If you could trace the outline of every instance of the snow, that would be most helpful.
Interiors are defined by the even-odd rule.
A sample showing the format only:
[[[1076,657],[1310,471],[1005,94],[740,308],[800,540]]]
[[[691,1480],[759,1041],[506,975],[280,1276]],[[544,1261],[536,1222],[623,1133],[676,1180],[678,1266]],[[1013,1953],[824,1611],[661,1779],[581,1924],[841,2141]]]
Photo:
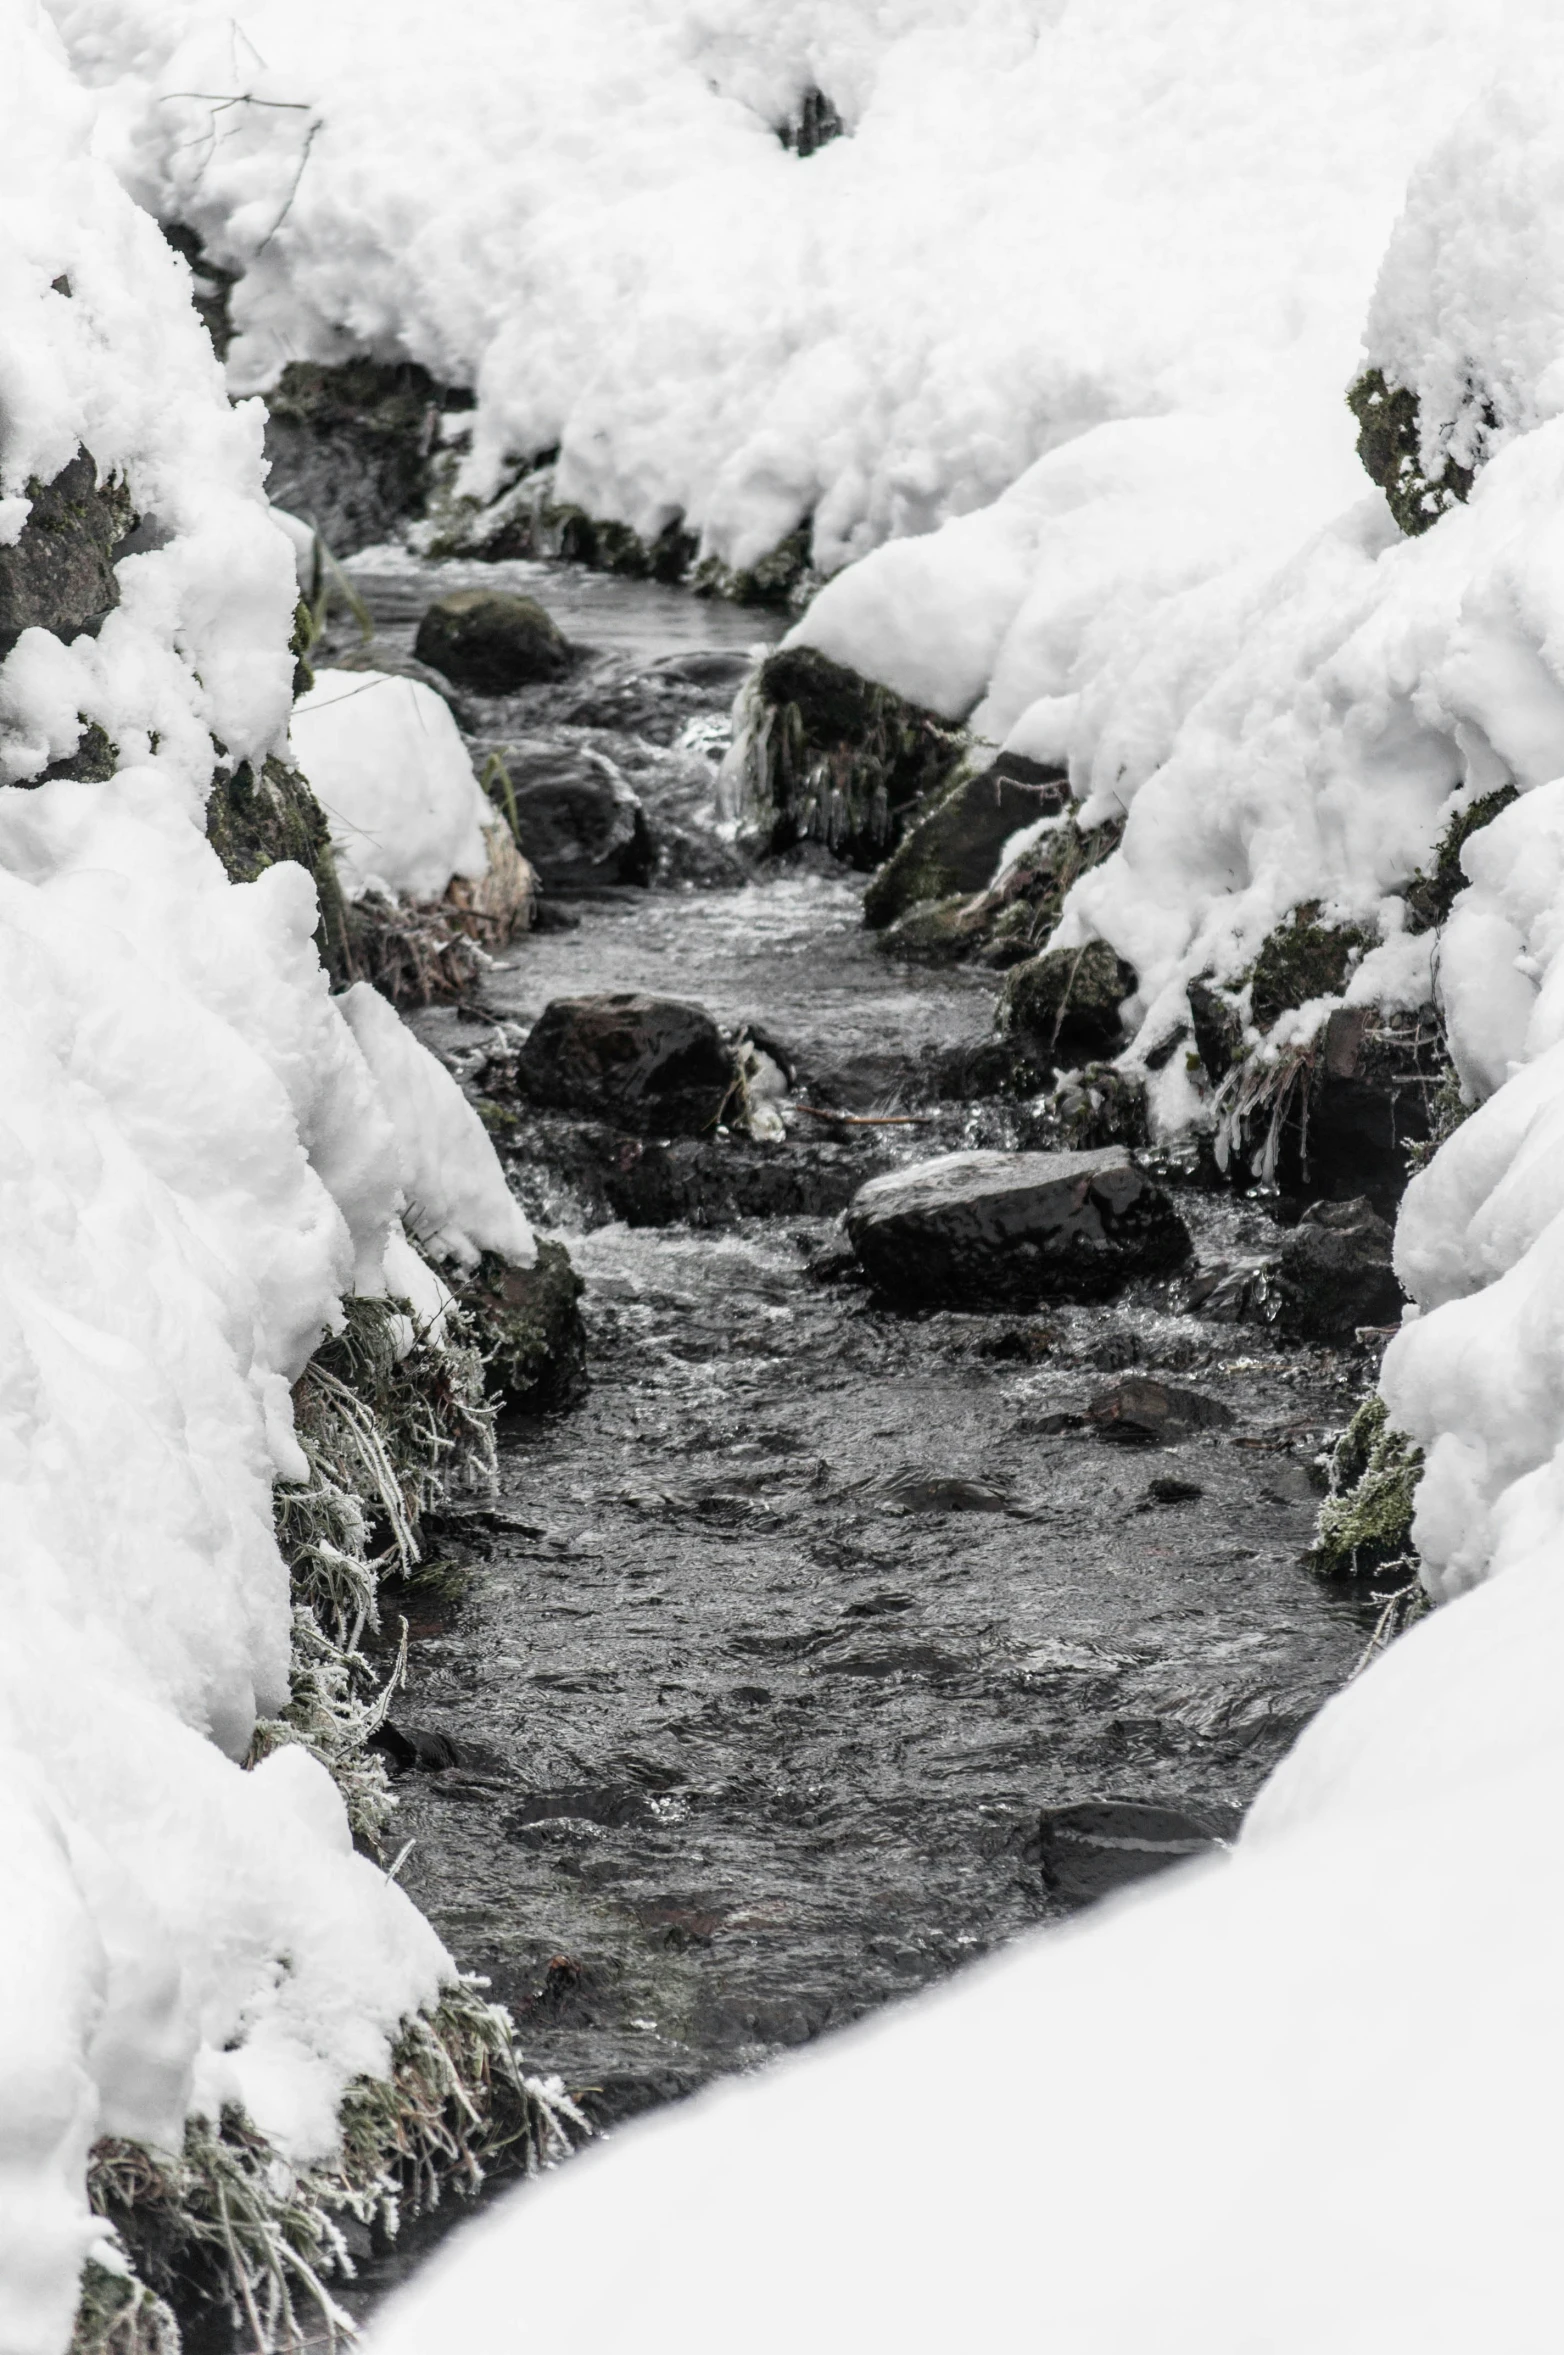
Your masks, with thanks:
[[[230,373],[239,390],[268,384],[287,360],[368,348],[478,391],[469,484],[490,489],[508,461],[560,445],[559,496],[651,534],[681,512],[712,554],[746,565],[808,517],[824,568],[988,504],[1041,456],[1106,420],[1194,414],[1273,432],[1273,491],[1292,467],[1291,416],[1308,395],[1350,453],[1351,423],[1340,408],[1379,261],[1412,167],[1502,59],[1555,51],[1563,38],[1543,0],[1472,10],[1460,0],[1319,0],[1308,8],[1258,11],[1237,0],[782,0],[469,0],[432,30],[416,0],[260,0],[237,22],[221,0],[50,0],[75,60],[97,94],[100,145],[142,203],[199,231],[213,260],[241,271]],[[838,104],[852,133],[805,160],[784,151],[773,133],[813,81]]]
[[[1557,2315],[1559,2168],[1550,2126],[1564,2087],[1555,1987],[1564,1952],[1564,1914],[1537,1859],[1551,1848],[1563,1751],[1555,1698],[1564,1663],[1564,1596],[1553,1565],[1536,1562],[1426,1621],[1327,1707],[1262,1795],[1231,1858],[1184,1869],[1066,1929],[1036,1935],[936,1992],[640,2125],[465,2228],[389,2306],[370,2340],[371,2355],[517,2344],[517,2282],[525,2282],[527,2338],[606,2349],[753,2350],[1058,2346],[1076,2355],[1252,2355],[1544,2347]]]
[[[454,719],[443,698],[421,682],[375,673],[322,670],[295,706],[291,732],[293,750],[330,822],[337,869],[346,897],[356,900],[372,889],[418,901],[437,900],[455,875],[479,881],[488,870],[485,832],[496,824],[496,812],[481,789]]]
[[[241,1771],[254,1723],[288,1699],[290,1595],[272,1529],[272,1482],[303,1473],[289,1389],[353,1288],[402,1291],[412,1251],[400,1226],[526,1255],[525,1222],[505,1217],[494,1156],[451,1081],[410,1040],[397,1060],[381,1008],[373,1070],[318,964],[314,885],[292,864],[230,886],[203,830],[217,738],[233,761],[283,749],[291,695],[292,550],[263,503],[259,410],[230,407],[177,262],[89,149],[91,116],[31,0],[0,0],[7,77],[0,93],[0,475],[12,545],[27,522],[29,478],[51,478],[83,442],[164,541],[118,564],[122,599],[94,639],[25,631],[0,669],[0,1193],[0,1616],[0,2335],[9,2355],[58,2355],[69,2339],[81,2259],[102,2238],[85,2205],[86,2152],[104,2132],[176,2147],[185,2117],[240,2103],[287,2163],[330,2155],[342,2087],[359,2071],[384,2071],[397,2025],[451,1974],[439,1940],[383,1872],[352,1851],[342,1804],[325,1770],[295,1748]],[[74,748],[91,720],[120,748],[111,782],[29,781]],[[430,1123],[412,1151],[400,1139],[415,1099]]]

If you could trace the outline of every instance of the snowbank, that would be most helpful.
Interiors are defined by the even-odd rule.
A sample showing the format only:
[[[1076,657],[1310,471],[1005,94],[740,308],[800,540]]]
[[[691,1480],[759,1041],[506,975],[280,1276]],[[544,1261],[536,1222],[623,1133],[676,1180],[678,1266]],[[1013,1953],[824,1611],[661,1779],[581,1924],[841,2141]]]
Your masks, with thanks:
[[[1564,1595],[1552,1564],[1535,1562],[1426,1622],[1328,1707],[1262,1795],[1236,1853],[1020,1946],[944,1989],[642,2126],[465,2230],[385,2312],[371,2355],[570,2339],[584,2349],[726,2349],[793,2350],[1057,2347],[1074,2355],[1234,2355],[1542,2347],[1557,2314],[1559,2169],[1549,2123],[1564,2092],[1564,2045],[1555,2002],[1564,1920],[1535,1844],[1549,1842],[1564,1749],[1554,1697],[1564,1666]]]
[[[304,1476],[289,1390],[351,1289],[382,1290],[404,1263],[399,1214],[456,1250],[528,1247],[455,1086],[409,1040],[388,1088],[333,1002],[314,947],[315,889],[292,864],[232,887],[203,832],[215,750],[258,763],[284,740],[291,690],[292,553],[263,504],[259,410],[231,410],[177,261],[89,150],[90,115],[30,0],[0,0],[0,217],[0,567],[34,562],[33,500],[86,447],[104,486],[142,526],[106,580],[118,599],[94,631],[24,627],[0,666],[0,1213],[0,1609],[7,1633],[0,1664],[0,2343],[18,2355],[57,2355],[69,2338],[82,2257],[103,2238],[86,2209],[86,2153],[104,2133],[176,2148],[185,2117],[238,2103],[289,2164],[330,2155],[343,2085],[386,2068],[391,2037],[452,1971],[433,1933],[381,1871],[353,1851],[342,1802],[325,1770],[297,1746],[240,1771],[256,1721],[289,1698],[290,1596],[272,1525],[272,1482]],[[416,1087],[435,1133],[404,1156],[397,1135]],[[56,773],[90,748],[96,771]]]
[[[322,670],[294,710],[291,735],[294,752],[330,822],[337,872],[349,900],[375,888],[397,898],[432,902],[444,893],[453,876],[480,881],[489,869],[485,835],[496,824],[496,812],[479,785],[458,728],[444,699],[420,682],[375,673]]]
[[[82,73],[98,90],[101,148],[148,207],[198,230],[212,259],[236,271],[234,383],[259,387],[296,357],[407,356],[478,392],[469,488],[492,489],[507,459],[561,446],[557,496],[651,536],[681,512],[717,557],[748,566],[809,517],[822,567],[984,506],[1048,451],[1104,420],[1191,412],[1270,424],[1276,490],[1296,461],[1291,419],[1308,394],[1351,450],[1340,391],[1355,371],[1364,309],[1409,170],[1501,59],[1553,50],[1564,38],[1544,0],[1472,10],[1457,0],[1333,0],[1277,12],[1222,0],[895,0],[575,0],[473,0],[432,27],[415,0],[260,0],[239,23],[219,0],[49,0]],[[834,100],[850,132],[805,160],[775,137],[812,83]]]

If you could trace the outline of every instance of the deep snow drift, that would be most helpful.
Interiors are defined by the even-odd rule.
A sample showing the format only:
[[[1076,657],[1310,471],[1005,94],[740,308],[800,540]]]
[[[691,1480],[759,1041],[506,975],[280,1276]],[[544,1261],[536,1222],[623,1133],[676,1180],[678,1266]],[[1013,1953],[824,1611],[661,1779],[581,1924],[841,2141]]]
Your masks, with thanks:
[[[303,1476],[288,1388],[354,1288],[382,1293],[412,1258],[399,1219],[458,1257],[485,1245],[525,1259],[532,1242],[468,1106],[373,993],[342,1019],[314,949],[315,890],[296,865],[230,886],[203,830],[216,738],[232,762],[284,746],[291,698],[292,552],[263,505],[258,409],[231,409],[178,262],[87,147],[92,119],[28,0],[3,0],[0,156],[0,542],[21,546],[35,492],[85,448],[154,532],[115,568],[119,600],[93,636],[24,628],[0,670],[0,971],[0,1472],[5,1643],[0,1665],[0,2343],[22,2355],[54,2355],[68,2341],[82,2257],[102,2240],[85,2204],[87,2147],[106,2132],[177,2149],[185,2115],[240,2103],[286,2161],[329,2156],[344,2083],[384,2069],[397,2024],[453,1973],[434,1935],[380,1870],[353,1852],[342,1802],[323,1767],[296,1746],[240,1771],[256,1720],[288,1700],[290,1602],[272,1525],[272,1481]],[[105,783],[46,777],[93,724],[118,748],[118,773]]]
[[[372,2355],[573,2341],[591,2355],[627,2347],[714,2355],[735,2341],[760,2352],[1059,2348],[1073,2355],[1319,2355],[1543,2348],[1557,2317],[1560,2172],[1553,2122],[1564,2091],[1564,2042],[1556,1998],[1564,1925],[1546,1867],[1564,1758],[1555,1693],[1564,1670],[1564,1602],[1554,1561],[1536,1560],[1424,1622],[1325,1710],[1257,1801],[1236,1853],[1023,1944],[944,1989],[647,2124],[461,2232],[381,2320]]]
[[[49,0],[81,72],[98,91],[101,148],[150,210],[196,229],[214,262],[241,272],[231,366],[240,389],[269,382],[287,360],[365,348],[478,390],[470,483],[492,489],[505,463],[560,445],[559,496],[652,535],[679,512],[719,557],[749,565],[809,518],[822,567],[984,505],[1044,453],[1106,419],[1218,414],[1269,438],[1272,491],[1288,503],[1311,483],[1331,513],[1352,442],[1336,405],[1351,374],[1374,273],[1412,166],[1496,63],[1558,40],[1543,0],[1473,11],[1459,0],[1317,0],[1308,8],[1257,10],[1235,0],[787,0],[468,0],[433,26],[413,0],[261,0],[238,20],[220,0]],[[812,84],[836,104],[850,134],[803,158],[776,138]]]

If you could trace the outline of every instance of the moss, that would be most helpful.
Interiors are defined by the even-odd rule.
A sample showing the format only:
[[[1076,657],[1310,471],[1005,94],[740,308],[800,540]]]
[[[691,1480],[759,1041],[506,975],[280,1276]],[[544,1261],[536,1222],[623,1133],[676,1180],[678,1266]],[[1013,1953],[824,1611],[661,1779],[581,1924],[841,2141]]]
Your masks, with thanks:
[[[1136,973],[1102,940],[1079,947],[1051,950],[1010,969],[995,1016],[1001,1031],[1025,1033],[1058,1063],[1101,1055],[1118,1045],[1122,1032],[1119,1004],[1136,988]]]
[[[532,2174],[566,2156],[587,2125],[560,2085],[525,2071],[507,2012],[484,2001],[469,1981],[448,1986],[433,2010],[404,2022],[383,2076],[355,2078],[340,2104],[340,2146],[333,2160],[291,2168],[238,2109],[190,2121],[178,2158],[112,2137],[93,2146],[87,2186],[93,2211],[111,2225],[131,2269],[115,2293],[89,2269],[71,2355],[171,2355],[178,2344],[175,2309],[189,2322],[228,2321],[258,2351],[341,2345],[353,2329],[330,2295],[330,2279],[354,2271],[342,2225],[349,2220],[389,2238],[405,2219],[433,2206],[447,2186],[470,2196],[496,2167]]]
[[[1417,932],[1436,928],[1447,919],[1456,896],[1467,885],[1460,854],[1467,840],[1494,820],[1520,797],[1514,785],[1508,784],[1470,802],[1452,818],[1436,850],[1431,873],[1417,872],[1405,891],[1410,920],[1409,929]]]
[[[1424,470],[1418,397],[1407,387],[1389,385],[1378,367],[1365,371],[1347,391],[1347,404],[1359,422],[1358,454],[1370,478],[1382,489],[1397,525],[1407,536],[1417,536],[1431,527],[1452,505],[1467,500],[1475,472],[1446,455],[1436,475]]]
[[[557,1411],[576,1405],[587,1389],[585,1332],[578,1304],[585,1287],[562,1243],[539,1241],[536,1265],[531,1270],[513,1267],[487,1252],[461,1295],[482,1338],[491,1379],[508,1409],[529,1413]]]
[[[1144,1146],[1150,1139],[1145,1081],[1138,1073],[1122,1072],[1111,1064],[1093,1063],[1074,1073],[1051,1093],[1044,1108],[1044,1134],[1051,1149],[1094,1150],[1117,1144]]]
[[[34,782],[41,784],[61,779],[93,783],[108,782],[117,772],[119,761],[118,747],[98,722],[88,720],[84,714],[77,714],[83,723],[81,738],[74,753],[51,764]]]
[[[1358,927],[1325,925],[1320,920],[1319,902],[1301,903],[1264,943],[1249,975],[1251,1019],[1264,1032],[1283,1014],[1319,997],[1339,995],[1357,958],[1372,944],[1371,936]]]
[[[1319,1511],[1315,1541],[1307,1557],[1310,1566],[1322,1577],[1363,1577],[1387,1567],[1417,1567],[1410,1531],[1424,1456],[1416,1443],[1390,1428],[1384,1401],[1375,1393],[1361,1405],[1332,1452],[1328,1468],[1331,1492]]]
[[[315,882],[320,910],[317,946],[334,983],[339,987],[361,976],[362,967],[355,956],[349,912],[340,889],[330,845],[328,821],[303,774],[274,756],[267,757],[259,773],[247,759],[231,769],[219,767],[207,804],[207,836],[231,881],[248,883],[279,861],[292,860],[304,867]]]
[[[905,811],[947,782],[968,749],[964,731],[809,647],[784,648],[764,661],[749,687],[738,749],[747,823],[768,850],[783,851],[802,841],[818,841],[860,868],[875,865],[894,847]]]

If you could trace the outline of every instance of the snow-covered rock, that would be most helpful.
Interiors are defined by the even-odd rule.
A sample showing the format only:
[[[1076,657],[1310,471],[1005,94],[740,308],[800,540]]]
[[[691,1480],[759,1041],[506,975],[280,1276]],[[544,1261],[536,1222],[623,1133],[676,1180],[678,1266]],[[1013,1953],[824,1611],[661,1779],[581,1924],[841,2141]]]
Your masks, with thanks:
[[[482,791],[449,706],[422,682],[378,673],[322,669],[293,709],[292,749],[328,819],[339,877],[349,900],[375,888],[394,897],[428,902],[442,897],[453,877],[479,881],[490,865],[486,835],[497,823],[497,812]]]

